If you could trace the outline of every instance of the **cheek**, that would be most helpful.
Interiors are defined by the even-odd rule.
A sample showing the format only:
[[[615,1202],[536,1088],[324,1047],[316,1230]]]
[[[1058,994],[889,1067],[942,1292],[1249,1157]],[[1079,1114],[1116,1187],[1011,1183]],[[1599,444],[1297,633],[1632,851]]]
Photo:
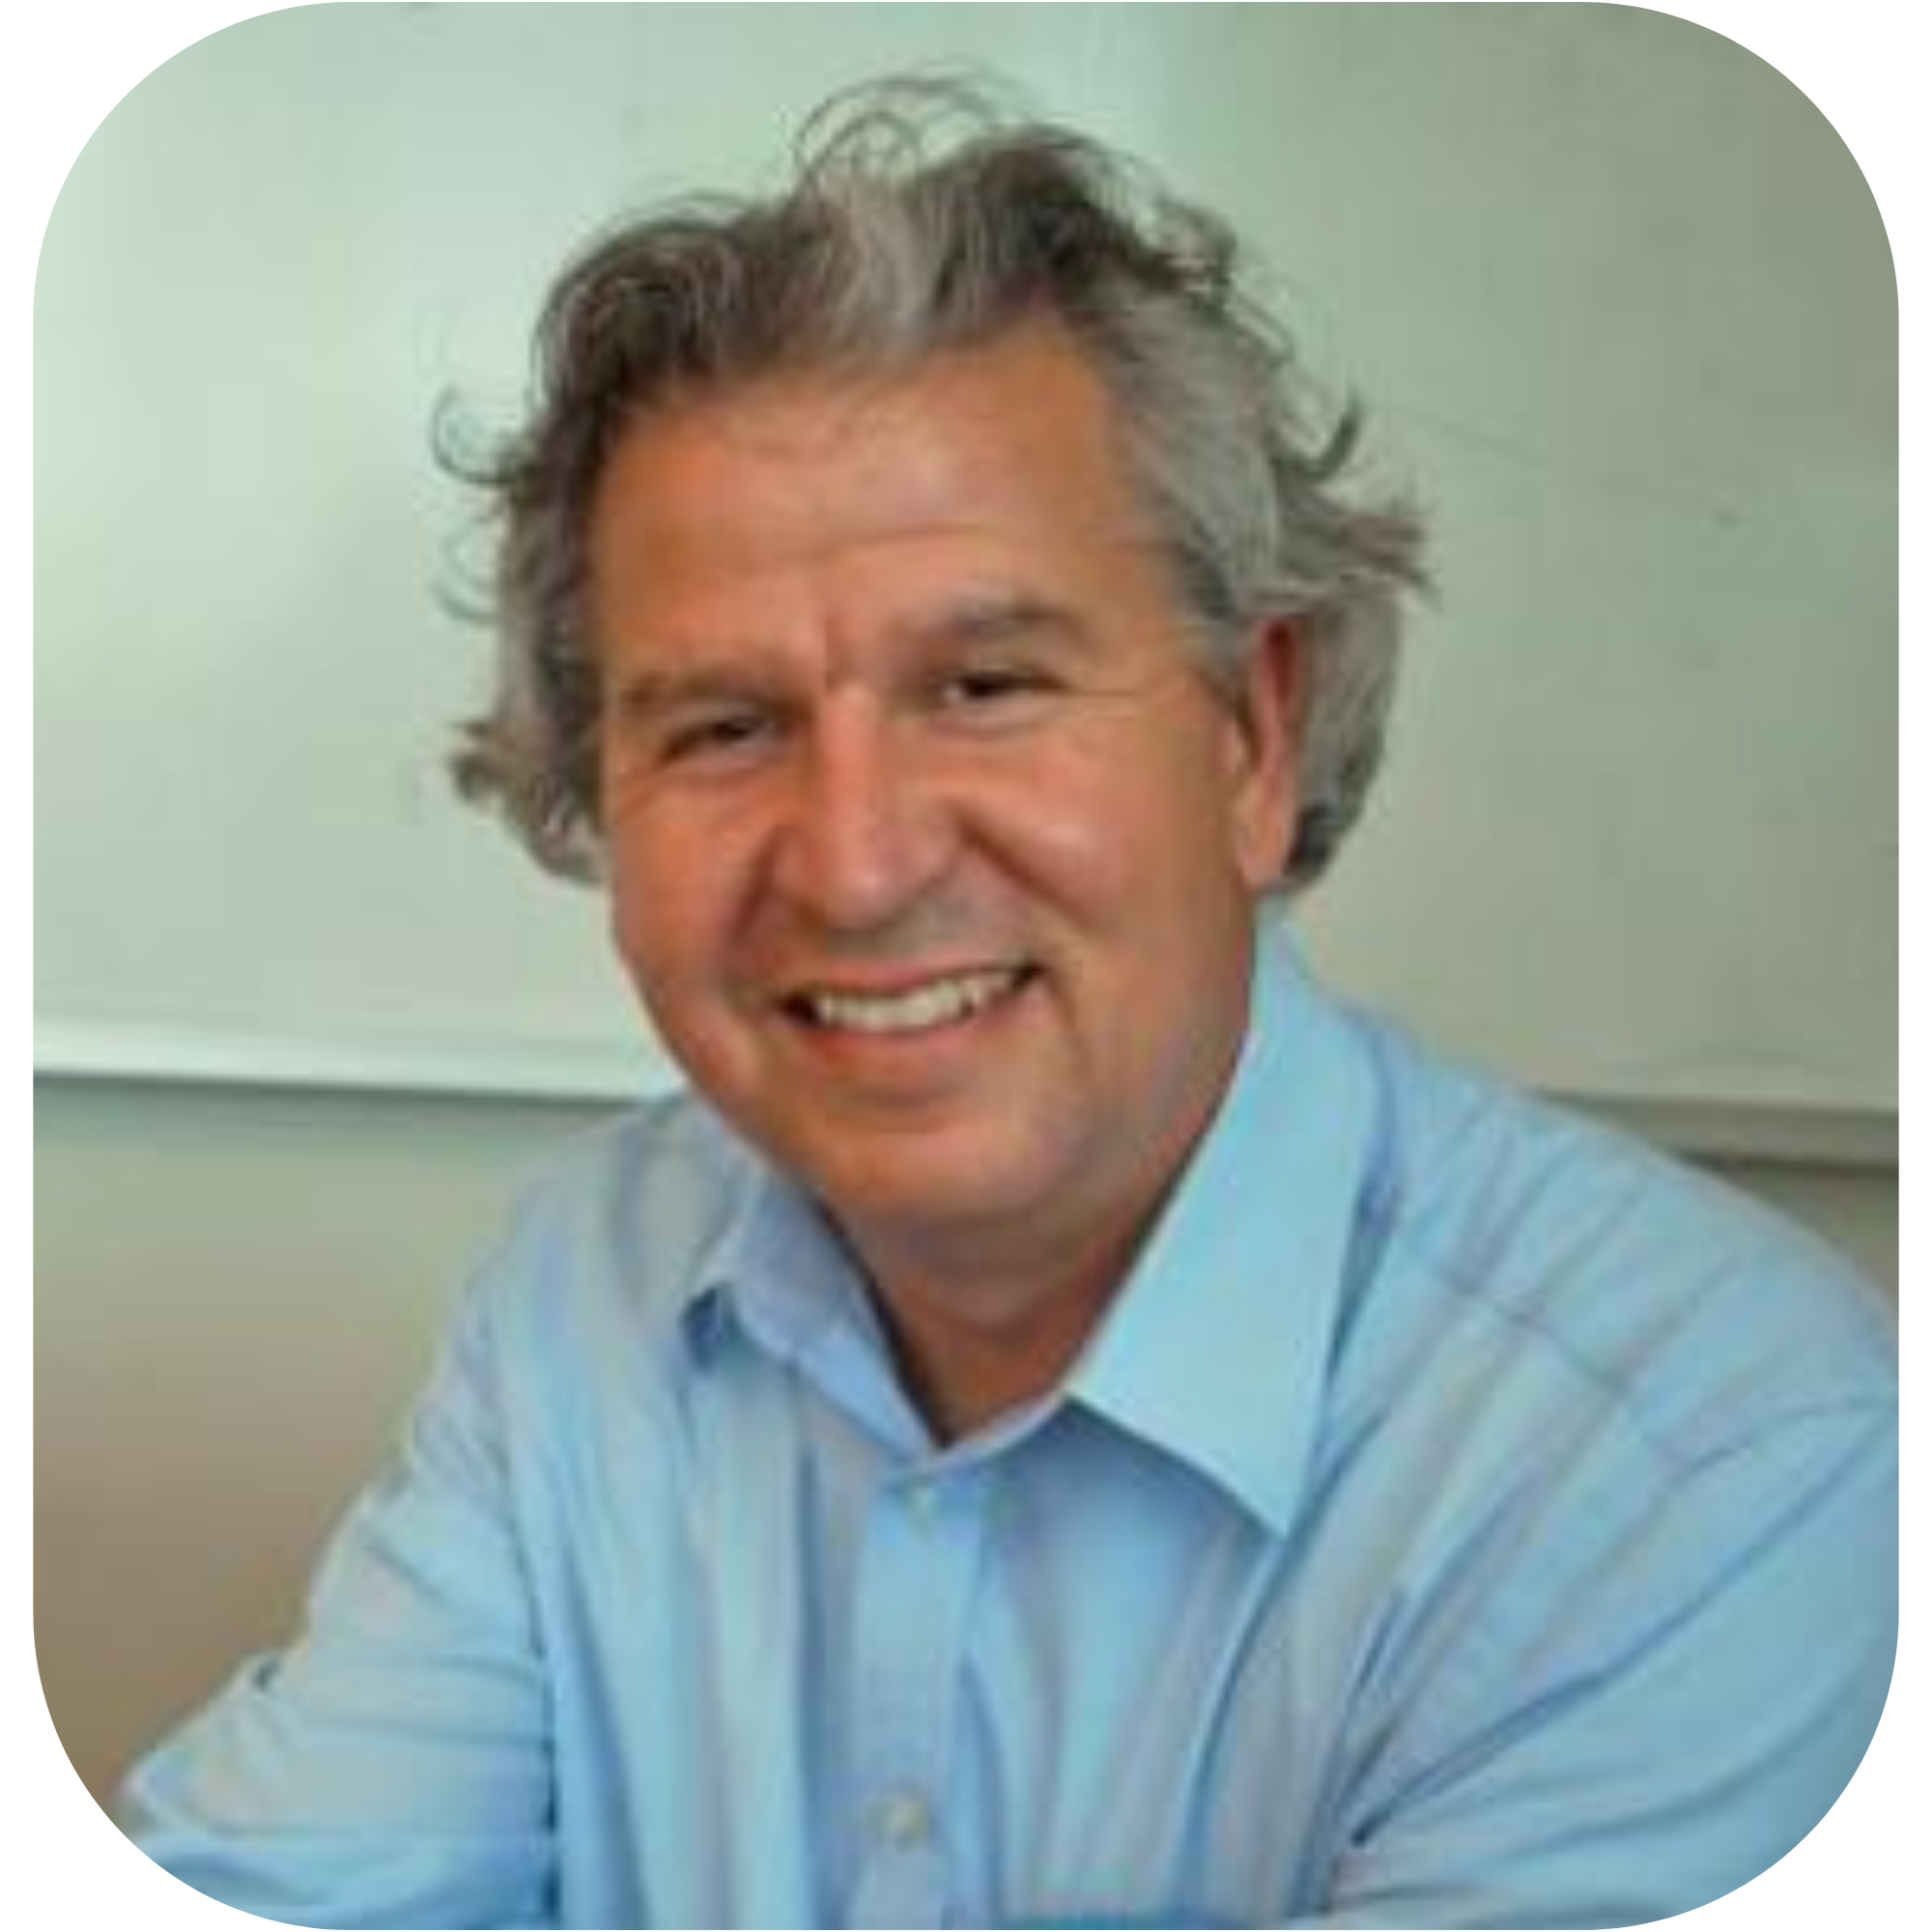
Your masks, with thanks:
[[[1058,758],[959,791],[955,816],[965,877],[1035,904],[1035,908],[1091,929],[1116,924],[1135,897],[1137,878],[1147,860],[1147,838],[1119,781],[1105,768]]]
[[[1231,773],[1224,753],[1221,720],[1209,718],[1177,722],[1172,731],[1143,745],[1118,761],[1110,842],[1122,864],[1169,867],[1165,889],[1175,890],[1174,871],[1200,893],[1229,882],[1243,884],[1256,831],[1252,822],[1257,792]],[[1131,827],[1140,855],[1122,850],[1126,827]]]
[[[609,843],[609,926],[617,951],[639,984],[671,980],[690,971],[691,954],[702,952],[718,915],[710,903],[717,875],[709,867],[675,859],[675,843],[654,828],[648,836],[635,825],[620,829]]]
[[[1243,861],[1239,808],[1205,732],[1190,729],[1188,721],[1171,721],[1172,732],[1109,733],[1005,774],[998,786],[982,783],[974,791],[984,844],[996,844],[1013,869],[1058,899],[1101,910],[1130,909],[1136,918],[1155,912],[1180,882],[1181,896],[1238,876]]]

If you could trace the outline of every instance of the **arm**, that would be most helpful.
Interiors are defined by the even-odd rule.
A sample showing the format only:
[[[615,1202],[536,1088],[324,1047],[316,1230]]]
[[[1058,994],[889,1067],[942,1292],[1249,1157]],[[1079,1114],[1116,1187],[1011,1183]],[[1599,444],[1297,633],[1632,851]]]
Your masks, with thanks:
[[[1445,1710],[1426,1713],[1363,1793],[1316,1925],[1547,1926],[1631,1924],[1687,1911],[1757,1877],[1803,1838],[1835,1802],[1865,1751],[1889,1692],[1896,1631],[1898,1529],[1895,1426],[1889,1416],[1844,1410],[1786,1425],[1683,1476],[1674,1492],[1604,1536],[1566,1520],[1548,1561],[1563,1578],[1531,1611],[1499,1601],[1477,1644],[1484,1662]],[[1543,1551],[1522,1556],[1526,1574],[1546,1565]]]
[[[286,1655],[251,1663],[211,1706],[132,1772],[122,1804],[125,1829],[157,1862],[208,1894],[267,1918],[318,1926],[539,1925],[549,1910],[551,1857],[547,1700],[526,1577],[509,1509],[509,1484],[486,1324],[473,1305],[449,1344],[416,1413],[397,1470],[363,1495],[335,1538],[316,1581],[304,1635]]]

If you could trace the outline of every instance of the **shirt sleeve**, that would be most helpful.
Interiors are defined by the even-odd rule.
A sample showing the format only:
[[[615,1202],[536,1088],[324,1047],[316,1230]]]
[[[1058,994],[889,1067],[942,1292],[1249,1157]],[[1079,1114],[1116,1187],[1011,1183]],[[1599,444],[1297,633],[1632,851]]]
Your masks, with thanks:
[[[1898,1524],[1895,1414],[1826,1413],[1780,1427],[1683,1475],[1670,1493],[1606,1526],[1580,1511],[1518,1563],[1520,1587],[1476,1617],[1468,1662],[1435,1707],[1420,1712],[1365,1786],[1322,1912],[1303,1923],[1336,1927],[1612,1926],[1647,1922],[1713,1900],[1767,1871],[1827,1814],[1859,1766],[1887,1701],[1896,1638]]]
[[[415,1411],[397,1467],[361,1497],[337,1534],[315,1579],[304,1634],[287,1653],[248,1664],[215,1701],[131,1772],[120,1806],[123,1828],[160,1865],[212,1897],[268,1918],[320,1927],[534,1926],[547,1922],[554,1887],[549,1720],[529,1590],[513,1526],[497,1389],[486,1323],[472,1299]]]

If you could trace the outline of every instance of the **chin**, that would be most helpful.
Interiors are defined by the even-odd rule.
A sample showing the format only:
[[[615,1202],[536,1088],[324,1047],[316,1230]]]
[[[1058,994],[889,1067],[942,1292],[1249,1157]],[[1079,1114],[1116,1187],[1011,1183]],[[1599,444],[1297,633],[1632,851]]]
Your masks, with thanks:
[[[852,1231],[867,1225],[896,1228],[914,1236],[926,1229],[936,1236],[949,1230],[1009,1222],[1037,1213],[1044,1204],[1039,1162],[996,1158],[988,1151],[933,1147],[916,1151],[901,1146],[841,1151],[835,1154],[778,1156],[781,1164],[803,1177],[836,1219]]]

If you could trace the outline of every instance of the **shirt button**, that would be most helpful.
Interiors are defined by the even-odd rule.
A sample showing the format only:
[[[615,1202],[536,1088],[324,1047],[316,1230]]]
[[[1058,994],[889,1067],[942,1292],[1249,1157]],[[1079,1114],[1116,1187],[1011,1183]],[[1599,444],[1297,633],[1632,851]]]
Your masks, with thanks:
[[[940,1504],[936,1486],[929,1481],[915,1481],[905,1490],[905,1500],[909,1511],[915,1520],[923,1524],[930,1523],[936,1516]]]
[[[878,1833],[887,1844],[896,1849],[907,1850],[924,1843],[931,1834],[933,1820],[928,1803],[921,1792],[909,1788],[891,1793],[879,1805],[876,1818]]]

